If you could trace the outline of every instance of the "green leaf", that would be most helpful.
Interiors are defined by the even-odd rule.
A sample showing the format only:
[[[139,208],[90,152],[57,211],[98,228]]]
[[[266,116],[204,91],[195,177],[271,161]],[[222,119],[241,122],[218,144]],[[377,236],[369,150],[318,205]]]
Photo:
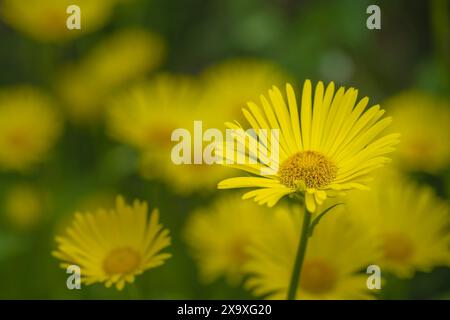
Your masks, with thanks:
[[[309,228],[309,237],[311,237],[313,233],[314,229],[323,217],[324,215],[330,211],[335,207],[339,205],[341,205],[344,203],[340,203],[333,205],[329,207],[326,209],[315,218],[312,222]]]

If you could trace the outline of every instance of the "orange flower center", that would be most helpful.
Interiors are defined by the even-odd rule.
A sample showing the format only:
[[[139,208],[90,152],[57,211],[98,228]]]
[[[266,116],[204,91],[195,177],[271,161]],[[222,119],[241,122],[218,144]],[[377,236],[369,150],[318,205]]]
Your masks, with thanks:
[[[305,262],[302,269],[300,283],[300,287],[304,290],[314,294],[320,294],[325,293],[333,289],[336,283],[336,275],[335,271],[332,266],[325,261],[317,259],[314,260],[306,261]]]
[[[236,263],[240,265],[244,263],[248,260],[249,256],[246,250],[250,242],[247,236],[241,235],[243,236],[237,236],[230,242],[229,246],[229,250],[230,258]]]
[[[388,233],[383,236],[383,250],[385,259],[392,261],[401,263],[409,261],[412,257],[414,252],[414,245],[412,241],[406,236],[402,234],[396,233]]]
[[[25,150],[29,148],[31,144],[31,140],[29,136],[26,131],[18,130],[9,133],[6,137],[8,143],[10,147],[17,151],[19,150],[21,151]]]
[[[131,273],[136,270],[140,263],[141,259],[140,254],[133,249],[128,247],[113,249],[106,257],[103,262],[103,268],[105,272],[109,275],[120,274],[127,274]]]
[[[173,129],[171,129],[176,127],[177,126],[167,126],[163,127],[153,127],[147,131],[144,135],[143,143],[146,145],[148,143],[156,145],[163,147],[169,147],[171,144],[171,136]]]
[[[332,161],[330,161],[327,157],[316,151],[304,151],[302,152],[298,152],[291,156],[282,163],[279,170],[279,180],[285,185],[293,189],[305,188],[319,188],[327,185],[336,178],[337,168]]]

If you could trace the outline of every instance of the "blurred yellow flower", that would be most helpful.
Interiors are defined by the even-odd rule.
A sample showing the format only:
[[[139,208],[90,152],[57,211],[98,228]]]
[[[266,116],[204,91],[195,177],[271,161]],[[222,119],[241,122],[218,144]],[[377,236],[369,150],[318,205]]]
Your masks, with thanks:
[[[23,231],[27,231],[33,228],[41,222],[44,217],[45,211],[45,198],[40,190],[30,185],[24,184],[18,184],[9,189],[6,194],[3,201],[4,203],[4,212],[8,220],[14,228]]]
[[[174,130],[180,128],[192,129],[194,120],[206,118],[197,107],[200,91],[199,85],[195,79],[189,77],[164,74],[160,74],[147,83],[138,85],[113,99],[108,107],[107,118],[107,125],[111,136],[121,142],[132,146],[140,151],[140,174],[148,179],[161,178],[173,187],[175,191],[184,194],[196,191],[214,190],[217,181],[224,178],[229,170],[220,166],[204,165],[175,165],[171,160],[171,150],[174,144],[171,140],[171,135]]]
[[[185,238],[199,267],[201,277],[204,282],[211,282],[224,275],[229,283],[234,285],[238,284],[244,275],[242,267],[248,260],[247,248],[261,233],[270,233],[269,214],[266,209],[251,202],[244,202],[234,195],[217,200],[208,207],[196,210],[189,218],[184,229]]]
[[[109,210],[100,209],[95,213],[76,214],[72,226],[67,229],[66,235],[55,237],[59,248],[51,254],[62,261],[61,268],[67,268],[70,264],[78,265],[81,269],[82,282],[88,285],[99,282],[104,282],[107,288],[114,284],[118,290],[122,290],[126,283],[133,283],[136,276],[147,270],[162,265],[171,255],[160,251],[170,245],[169,231],[159,223],[159,213],[155,208],[149,218],[147,203],[135,200],[132,205],[127,205],[123,198],[119,196],[116,201],[116,208]]]
[[[386,101],[385,106],[392,114],[394,118],[393,127],[396,131],[400,132],[402,136],[400,145],[396,154],[399,159],[398,165],[409,170],[422,171],[433,173],[447,169],[450,163],[450,130],[448,129],[450,122],[450,105],[448,100],[440,99],[422,92],[416,91],[408,91],[400,94]]]
[[[96,119],[102,114],[105,102],[113,91],[129,83],[142,77],[160,65],[164,56],[165,48],[163,40],[157,35],[142,29],[126,29],[108,37],[99,44],[81,60],[78,64],[66,67],[62,73],[58,88],[61,96],[66,103],[69,115],[75,122],[83,122]]]
[[[107,118],[107,124],[111,136],[121,142],[132,146],[141,151],[158,151],[162,153],[166,151],[170,153],[172,147],[171,134],[174,129],[192,126],[192,122],[195,118],[192,114],[195,110],[195,104],[199,95],[199,88],[197,83],[194,79],[187,76],[180,76],[165,74],[160,74],[147,83],[137,85],[126,92],[112,99],[108,107]]]
[[[243,120],[242,111],[248,101],[256,101],[262,92],[266,92],[272,85],[281,85],[285,83],[287,75],[276,65],[268,61],[253,59],[234,59],[212,66],[205,70],[201,76],[201,80],[204,84],[204,93],[200,105],[204,112],[213,115],[209,120],[208,126],[212,127],[223,128],[223,119],[236,119],[239,121]]]
[[[418,186],[395,173],[384,173],[372,183],[370,192],[364,193],[355,191],[349,194],[347,201],[350,214],[355,217],[368,233],[372,233],[382,249],[383,253],[379,263],[382,271],[389,271],[400,277],[412,277],[416,271],[422,271],[429,272],[434,266],[450,266],[450,219],[448,205],[443,201],[438,199],[430,187],[424,186]]]
[[[60,118],[54,108],[52,101],[45,95],[36,89],[29,87],[16,87],[18,88],[4,89],[0,91],[0,168],[6,170],[16,170],[23,171],[43,160],[55,143],[61,132],[62,127]]]
[[[184,164],[178,165],[174,164],[170,158],[170,150],[167,153],[147,152],[141,154],[139,166],[139,172],[142,177],[149,179],[159,178],[166,182],[175,192],[181,195],[188,195],[195,192],[200,193],[212,193],[216,188],[217,182],[231,175],[232,170],[223,166],[203,164]]]
[[[77,0],[76,2],[65,0],[28,0],[24,1],[10,0],[3,0],[0,4],[0,15],[9,25],[22,32],[38,40],[46,42],[55,42],[74,38],[86,33],[94,31],[102,27],[107,21],[112,14],[112,10],[116,2],[115,0]],[[66,21],[69,16],[66,12],[67,7],[74,4],[78,5],[81,10],[81,30],[69,30],[66,25]]]
[[[352,222],[342,210],[336,210],[331,213],[333,217],[322,219],[315,229],[313,234],[309,241],[298,287],[296,299],[366,299],[372,297],[366,285],[367,274],[358,272],[368,267],[379,255],[377,249],[368,233],[362,228]],[[285,207],[279,207],[275,209],[273,221],[269,230],[261,235],[249,249],[249,259],[244,268],[251,276],[244,285],[257,296],[264,296],[270,299],[285,299],[294,263],[303,213],[299,206],[290,210]]]
[[[244,194],[243,199],[253,198],[260,204],[274,205],[285,195],[296,193],[304,195],[307,209],[312,212],[328,198],[343,190],[366,189],[366,182],[371,171],[391,160],[383,155],[394,151],[393,147],[398,141],[399,134],[384,135],[383,130],[390,125],[392,119],[388,117],[381,119],[384,113],[378,104],[364,111],[369,101],[366,96],[356,104],[358,91],[352,87],[347,90],[341,86],[336,92],[333,81],[325,88],[322,82],[318,82],[314,93],[310,80],[305,80],[300,110],[298,110],[296,96],[290,84],[286,85],[287,105],[281,91],[275,85],[269,92],[271,103],[263,96],[261,96],[262,109],[254,103],[248,103],[248,109],[243,109],[244,115],[251,126],[258,134],[258,129],[279,129],[279,145],[278,170],[275,175],[260,176],[263,169],[271,169],[263,163],[251,164],[249,151],[246,150],[246,165],[229,165],[259,176],[241,177],[227,179],[219,183],[219,189],[242,188],[252,187],[257,189]],[[271,156],[268,146],[258,140],[259,150],[264,149],[266,155]],[[234,154],[226,154],[226,159],[234,159],[240,148],[235,144]],[[243,129],[238,123],[226,123],[230,129]],[[247,131],[243,136],[250,141],[254,140]]]

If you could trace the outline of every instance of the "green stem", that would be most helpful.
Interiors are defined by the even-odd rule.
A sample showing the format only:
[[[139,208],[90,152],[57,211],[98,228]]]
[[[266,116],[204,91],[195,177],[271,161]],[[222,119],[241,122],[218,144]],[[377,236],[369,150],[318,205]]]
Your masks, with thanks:
[[[293,300],[295,299],[301,273],[303,263],[306,252],[309,235],[309,230],[311,219],[311,214],[305,207],[305,210],[301,234],[294,266],[292,273],[288,291],[287,300]]]

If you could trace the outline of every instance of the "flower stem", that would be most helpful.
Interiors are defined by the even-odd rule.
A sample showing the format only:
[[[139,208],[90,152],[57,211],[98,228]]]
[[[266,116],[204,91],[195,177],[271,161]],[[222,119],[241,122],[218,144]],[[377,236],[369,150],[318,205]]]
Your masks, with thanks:
[[[311,213],[305,208],[304,218],[299,242],[297,253],[292,273],[288,291],[287,300],[293,300],[295,299],[301,273],[303,263],[306,252],[309,235],[309,230],[311,219]]]

